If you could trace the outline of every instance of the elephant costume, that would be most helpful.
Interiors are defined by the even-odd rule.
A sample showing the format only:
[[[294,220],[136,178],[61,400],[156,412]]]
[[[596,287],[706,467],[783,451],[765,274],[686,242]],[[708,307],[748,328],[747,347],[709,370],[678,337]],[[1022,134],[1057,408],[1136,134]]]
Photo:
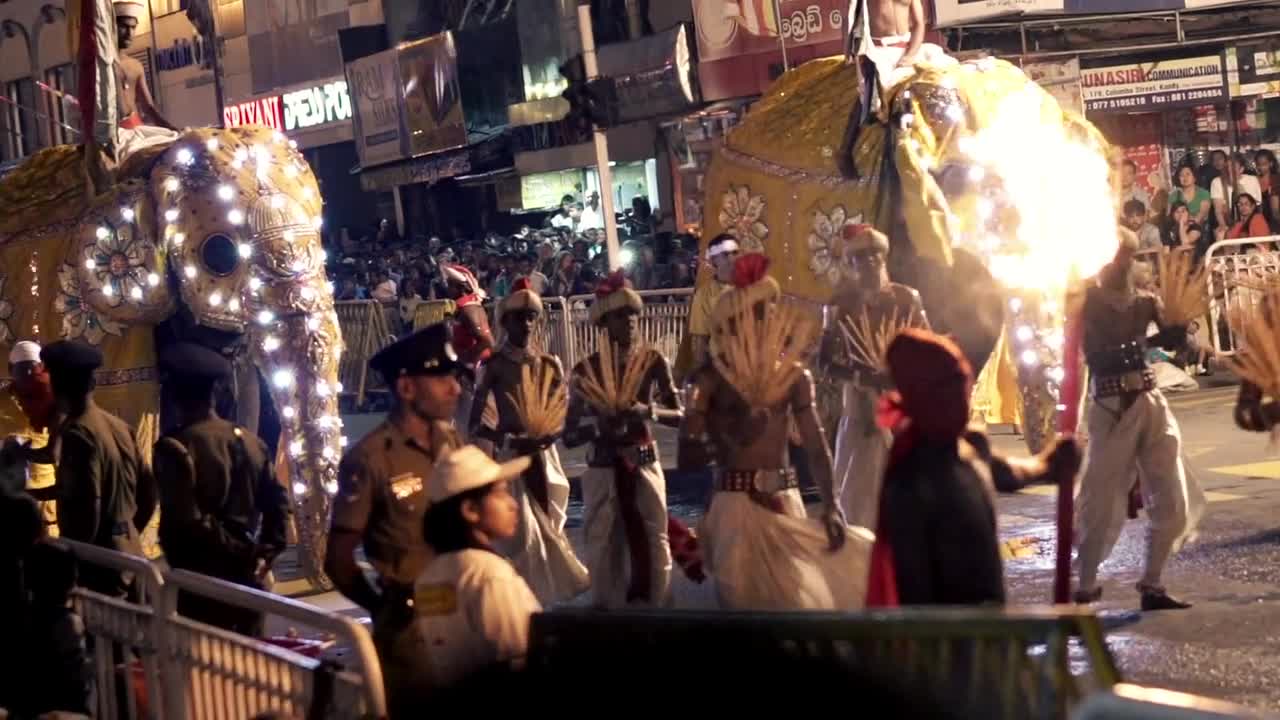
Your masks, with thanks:
[[[96,402],[131,425],[148,453],[159,434],[160,388],[157,372],[156,326],[182,312],[185,328],[207,330],[218,337],[240,337],[238,358],[251,362],[266,381],[278,412],[301,567],[313,584],[326,585],[322,567],[330,499],[336,488],[336,467],[343,445],[337,400],[337,372],[342,343],[319,234],[322,203],[315,178],[303,157],[281,133],[255,128],[189,130],[172,144],[141,151],[125,160],[110,191],[96,198],[85,198],[80,147],[61,146],[42,150],[0,181],[0,353],[26,338],[45,344],[66,337],[99,346],[107,360],[97,375]],[[0,407],[0,434],[21,431],[21,414]]]

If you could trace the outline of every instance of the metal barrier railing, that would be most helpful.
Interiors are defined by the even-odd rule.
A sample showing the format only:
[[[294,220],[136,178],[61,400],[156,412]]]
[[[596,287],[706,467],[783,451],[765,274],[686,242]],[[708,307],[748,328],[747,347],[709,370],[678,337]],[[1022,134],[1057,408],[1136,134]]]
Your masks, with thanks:
[[[1238,334],[1242,324],[1259,311],[1263,295],[1261,288],[1280,279],[1280,252],[1275,249],[1280,240],[1280,236],[1274,235],[1263,238],[1247,238],[1219,241],[1210,246],[1204,258],[1210,303],[1210,334],[1215,352],[1219,356],[1233,356],[1239,349]],[[1269,245],[1271,249],[1250,247]]]
[[[1101,625],[1092,613],[1071,606],[1040,609],[934,609],[914,608],[854,615],[809,613],[604,612],[568,609],[533,616],[528,664],[535,669],[554,669],[628,648],[629,653],[668,657],[712,647],[731,656],[735,649],[765,648],[799,657],[820,657],[867,670],[892,668],[895,676],[914,686],[939,692],[960,717],[1009,718],[1065,718],[1086,694],[1114,686],[1120,676],[1104,641]],[[1073,673],[1073,668],[1087,668],[1087,673]]]
[[[392,329],[399,326],[398,306],[394,304],[386,306],[373,300],[335,301],[335,306],[345,346],[345,350],[339,358],[339,381],[343,384],[342,394],[353,396],[357,405],[363,405],[368,392],[382,381],[376,374],[369,375],[368,362],[372,356],[395,340],[396,332]],[[395,325],[390,325],[389,316],[395,317]]]
[[[138,578],[139,601],[112,598],[79,588],[74,593],[76,611],[81,615],[92,647],[97,700],[94,716],[108,720],[146,718],[161,720],[243,719],[270,710],[294,716],[340,718],[387,716],[381,670],[369,633],[354,620],[286,598],[187,571],[169,570],[163,573],[145,559],[63,539],[52,541],[71,552],[80,562],[132,573]],[[339,667],[267,642],[205,625],[177,614],[178,591],[195,594],[239,608],[280,617],[338,637],[356,660],[352,667]]]

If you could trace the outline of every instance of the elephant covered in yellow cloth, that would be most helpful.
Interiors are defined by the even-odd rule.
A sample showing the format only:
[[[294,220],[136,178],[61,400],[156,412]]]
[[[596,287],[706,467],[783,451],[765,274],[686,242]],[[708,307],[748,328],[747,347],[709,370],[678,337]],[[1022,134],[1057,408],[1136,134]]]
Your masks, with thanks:
[[[106,362],[97,375],[96,402],[132,425],[147,453],[157,439],[160,397],[155,326],[182,309],[200,327],[244,337],[250,358],[267,380],[282,423],[282,444],[287,450],[287,475],[302,568],[313,583],[324,584],[323,555],[331,495],[337,490],[336,467],[343,443],[337,401],[337,367],[342,344],[319,233],[322,202],[316,180],[304,158],[282,134],[263,128],[201,129],[186,132],[175,143],[132,154],[118,171],[113,189],[93,199],[85,194],[80,147],[60,146],[39,152],[0,181],[0,353],[22,339],[45,344],[68,337],[100,347]],[[22,432],[25,421],[6,396],[0,407],[0,434]]]
[[[772,258],[770,271],[785,293],[815,305],[829,303],[835,288],[850,276],[844,227],[861,223],[873,224],[891,237],[889,268],[892,279],[919,288],[933,328],[953,336],[980,375],[974,406],[988,421],[1024,424],[1029,443],[1037,449],[1051,433],[1061,371],[1063,294],[1071,279],[1092,275],[1115,253],[1115,214],[1106,143],[1086,121],[1062,110],[1054,99],[1011,64],[992,58],[935,66],[917,64],[913,75],[888,89],[889,120],[860,125],[858,68],[840,57],[813,60],[781,76],[714,154],[707,177],[704,243],[724,231],[733,234],[743,252],[760,251]],[[706,271],[699,279],[699,292],[714,285]]]

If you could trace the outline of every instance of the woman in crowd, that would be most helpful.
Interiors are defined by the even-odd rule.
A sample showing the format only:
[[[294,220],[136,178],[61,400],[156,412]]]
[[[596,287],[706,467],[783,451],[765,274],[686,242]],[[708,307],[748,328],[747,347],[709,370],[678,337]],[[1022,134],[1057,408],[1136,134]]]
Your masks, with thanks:
[[[1177,202],[1172,205],[1172,217],[1167,229],[1164,244],[1171,248],[1187,248],[1199,251],[1203,234],[1201,225],[1192,218],[1188,207],[1183,203]]]
[[[1271,230],[1264,214],[1256,199],[1250,193],[1238,192],[1236,200],[1236,208],[1239,219],[1227,232],[1227,239],[1266,237],[1271,235]]]
[[[551,277],[551,290],[549,295],[563,297],[573,295],[577,279],[577,270],[572,252],[566,250],[561,252],[556,256],[554,273]]]
[[[1176,206],[1180,203],[1186,207],[1190,214],[1191,219],[1198,225],[1203,227],[1209,216],[1212,205],[1210,194],[1206,189],[1197,185],[1195,170],[1188,165],[1182,165],[1175,174],[1175,189],[1170,193],[1169,200],[1171,213]]]
[[[1263,212],[1274,226],[1280,219],[1280,166],[1274,153],[1270,150],[1262,149],[1255,154],[1255,161],[1262,193],[1261,203]]]

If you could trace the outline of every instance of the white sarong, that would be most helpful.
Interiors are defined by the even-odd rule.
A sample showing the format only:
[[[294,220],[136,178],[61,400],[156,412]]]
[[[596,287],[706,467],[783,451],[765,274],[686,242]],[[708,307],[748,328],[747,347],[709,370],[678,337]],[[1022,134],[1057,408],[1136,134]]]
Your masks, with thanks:
[[[732,610],[781,611],[808,610],[858,610],[864,608],[871,548],[875,537],[863,528],[848,527],[844,548],[832,553],[822,520],[807,517],[799,490],[792,487],[772,496],[781,502],[783,514],[762,506],[745,492],[717,491],[698,529],[706,568],[714,582],[720,607]]]
[[[593,603],[596,607],[615,608],[628,606],[627,593],[631,578],[630,555],[623,520],[620,514],[614,472],[611,468],[589,467],[583,477],[584,517],[587,564],[590,571]],[[673,562],[668,537],[668,522],[664,474],[659,460],[639,468],[640,479],[636,493],[636,504],[645,532],[649,562],[649,587],[654,606],[665,606],[668,602]]]
[[[552,446],[540,453],[546,468],[548,509],[545,513],[528,492],[522,479],[512,482],[512,491],[520,507],[520,520],[516,534],[512,539],[501,544],[501,548],[544,607],[574,598],[588,589],[590,582],[587,569],[577,557],[564,533],[570,487],[559,460],[556,448]],[[503,460],[512,459],[516,454],[508,451],[503,453]]]
[[[1097,567],[1110,555],[1124,525],[1132,473],[1136,466],[1148,522],[1145,542],[1144,571],[1139,585],[1158,587],[1167,558],[1192,536],[1205,508],[1205,497],[1197,480],[1186,472],[1181,453],[1180,428],[1160,390],[1151,390],[1139,396],[1133,405],[1121,412],[1120,398],[1093,399],[1087,414],[1089,437],[1081,480],[1076,492],[1076,510],[1079,521],[1078,546],[1079,588],[1089,592],[1097,586]]]
[[[875,531],[878,518],[879,500],[886,460],[892,440],[890,432],[877,424],[876,413],[879,394],[877,390],[861,387],[852,382],[845,382],[843,389],[843,401],[844,413],[839,423],[836,441],[835,472],[836,491],[849,524]]]
[[[119,127],[117,135],[118,139],[117,152],[118,162],[123,162],[129,155],[150,147],[170,144],[178,139],[179,133],[162,127],[146,125],[139,125],[133,128]]]

